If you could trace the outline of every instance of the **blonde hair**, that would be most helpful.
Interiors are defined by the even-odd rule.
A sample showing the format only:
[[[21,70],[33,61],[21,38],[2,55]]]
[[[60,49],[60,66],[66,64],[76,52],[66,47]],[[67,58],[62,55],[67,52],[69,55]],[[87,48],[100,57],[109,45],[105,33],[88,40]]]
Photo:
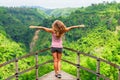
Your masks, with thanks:
[[[66,27],[64,23],[63,22],[59,20],[55,20],[52,25],[53,30],[55,31],[56,37],[60,38],[61,37],[64,35]]]

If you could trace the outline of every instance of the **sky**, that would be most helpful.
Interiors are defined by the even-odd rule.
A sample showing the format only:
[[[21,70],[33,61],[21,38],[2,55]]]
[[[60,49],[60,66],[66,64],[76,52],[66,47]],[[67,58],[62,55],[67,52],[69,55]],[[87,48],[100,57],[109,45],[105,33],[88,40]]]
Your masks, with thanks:
[[[15,7],[24,6],[38,6],[51,9],[59,8],[63,8],[72,7],[70,8],[79,7],[86,7],[91,5],[92,4],[96,4],[104,2],[102,1],[108,2],[106,1],[110,2],[115,1],[120,3],[120,0],[0,0],[0,6],[12,7],[17,6]]]

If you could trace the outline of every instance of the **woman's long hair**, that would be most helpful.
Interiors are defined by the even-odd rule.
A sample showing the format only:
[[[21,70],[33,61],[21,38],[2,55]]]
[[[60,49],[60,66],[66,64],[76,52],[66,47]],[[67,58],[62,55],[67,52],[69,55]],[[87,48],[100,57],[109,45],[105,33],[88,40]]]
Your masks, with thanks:
[[[64,23],[63,22],[59,20],[55,20],[52,25],[53,30],[55,31],[56,37],[60,38],[61,37],[64,35],[66,27]]]

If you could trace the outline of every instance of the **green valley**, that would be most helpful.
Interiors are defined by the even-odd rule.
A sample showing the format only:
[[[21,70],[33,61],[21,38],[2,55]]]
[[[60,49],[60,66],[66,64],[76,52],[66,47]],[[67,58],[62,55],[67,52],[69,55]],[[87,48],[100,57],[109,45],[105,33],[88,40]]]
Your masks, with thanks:
[[[30,48],[29,49],[30,42],[31,42],[34,35],[35,29],[29,29],[30,24],[31,25],[40,26],[44,26],[50,28],[54,20],[58,19],[59,20],[63,21],[67,27],[74,25],[78,25],[83,24],[85,25],[85,28],[74,29],[69,32],[65,34],[63,41],[63,45],[66,47],[72,48],[76,50],[102,58],[109,61],[117,64],[120,65],[120,3],[112,2],[111,3],[107,3],[93,4],[91,6],[72,9],[65,9],[45,10],[41,10],[40,8],[24,7],[0,7],[0,63],[2,63],[10,60],[14,58],[22,56],[26,54],[29,54]],[[46,48],[49,48],[51,45],[51,35],[50,35],[44,31],[41,30],[39,33],[39,37],[34,48],[34,51],[39,50]],[[109,66],[104,64],[105,63],[101,63],[101,73],[105,75],[111,79],[112,80],[117,80],[118,72],[115,68]],[[10,64],[10,65],[0,68],[0,80],[2,80],[7,77],[14,73],[14,64]],[[20,61],[19,64],[20,70],[24,70],[31,66],[35,64],[34,56],[33,56]],[[82,56],[81,59],[81,65],[85,66],[91,69],[95,70],[96,67],[95,60]],[[34,70],[19,76],[20,80],[34,80],[35,78],[35,72]],[[80,72],[82,80],[96,80],[95,75],[94,75],[83,70],[80,71]],[[48,72],[52,71],[53,69],[53,65],[51,62],[50,64],[40,67],[39,70],[40,71],[39,76],[41,76]],[[43,62],[47,60],[52,59],[51,53],[52,52],[48,51],[39,55],[39,63]],[[62,69],[67,72],[72,74],[75,75],[76,68],[63,62],[62,65]],[[63,51],[63,58],[67,59],[71,61],[76,59],[76,55],[69,51]],[[99,79],[102,80],[104,79]]]

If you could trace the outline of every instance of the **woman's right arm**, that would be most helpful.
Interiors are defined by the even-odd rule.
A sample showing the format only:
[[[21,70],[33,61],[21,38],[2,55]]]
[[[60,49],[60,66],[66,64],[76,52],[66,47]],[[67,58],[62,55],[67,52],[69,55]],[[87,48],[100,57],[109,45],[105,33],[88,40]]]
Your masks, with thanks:
[[[53,33],[53,32],[52,28],[48,28],[41,26],[31,26],[28,28],[32,28],[39,29],[43,30],[47,32]]]

